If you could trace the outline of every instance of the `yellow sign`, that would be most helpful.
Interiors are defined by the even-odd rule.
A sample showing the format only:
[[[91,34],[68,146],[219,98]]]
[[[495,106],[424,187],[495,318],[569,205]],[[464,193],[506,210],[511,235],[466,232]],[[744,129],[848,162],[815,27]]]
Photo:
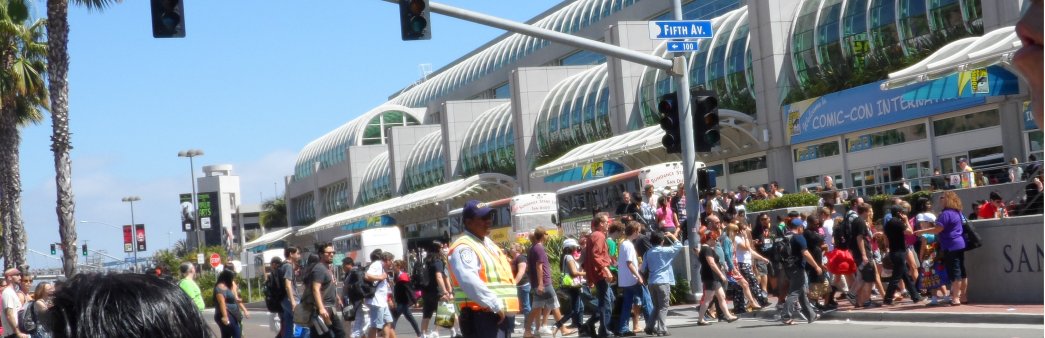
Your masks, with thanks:
[[[489,237],[496,243],[501,243],[508,242],[511,231],[511,227],[504,227],[498,228],[490,229]]]
[[[979,69],[975,69],[971,71],[971,80],[972,92],[975,94],[989,94],[990,88],[989,90],[988,75],[987,70],[983,68]]]

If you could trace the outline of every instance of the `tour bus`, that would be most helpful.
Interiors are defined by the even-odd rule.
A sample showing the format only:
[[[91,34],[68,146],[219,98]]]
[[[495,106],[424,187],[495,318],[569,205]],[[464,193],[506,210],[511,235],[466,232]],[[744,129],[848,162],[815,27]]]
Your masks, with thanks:
[[[397,259],[404,259],[404,250],[399,227],[393,225],[383,227],[366,229],[358,232],[334,238],[332,242],[336,252],[346,257],[350,257],[357,263],[364,266],[370,262],[370,253],[376,249],[393,253]],[[334,264],[340,264],[340,255]]]
[[[519,195],[486,203],[488,207],[494,209],[495,216],[491,228],[490,238],[499,243],[509,242],[513,240],[519,242],[525,241],[530,233],[539,226],[544,227],[551,234],[557,234],[556,225],[556,199],[553,193],[532,193]],[[455,237],[464,231],[462,216],[463,209],[459,208],[449,212],[450,235]]]
[[[682,162],[669,162],[649,166],[608,177],[589,181],[560,189],[556,192],[558,203],[558,214],[563,235],[570,237],[575,237],[583,231],[590,231],[591,222],[596,212],[605,211],[614,215],[621,198],[622,192],[630,192],[635,199],[642,198],[641,191],[645,185],[653,185],[656,193],[660,194],[666,189],[675,189],[684,179]],[[695,167],[700,168],[706,167],[703,163],[697,162]]]

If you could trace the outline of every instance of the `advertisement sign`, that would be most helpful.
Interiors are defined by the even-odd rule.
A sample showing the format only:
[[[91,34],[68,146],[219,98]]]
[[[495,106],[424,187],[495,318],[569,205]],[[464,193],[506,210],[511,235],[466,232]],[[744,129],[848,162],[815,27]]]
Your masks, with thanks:
[[[957,73],[935,80],[888,90],[880,89],[884,80],[786,105],[782,109],[787,122],[786,135],[792,144],[804,142],[963,109],[985,104],[987,96],[999,96],[1019,93],[1018,79],[1015,75],[998,65],[986,68]]]
[[[341,229],[345,231],[352,231],[394,225],[396,224],[395,219],[387,215],[380,215],[358,220],[341,226]]]
[[[195,223],[196,211],[192,202],[191,194],[179,194],[181,216],[182,232],[190,232],[195,230],[196,222]]]
[[[556,212],[557,208],[557,202],[555,194],[549,193],[535,193],[512,197],[510,204],[511,214],[525,214],[547,212]]]
[[[220,226],[220,213],[218,199],[218,193],[214,192],[207,193],[198,193],[197,196],[198,209],[193,207],[192,201],[190,193],[179,194],[181,214],[181,219],[182,231],[187,232],[194,231],[197,223],[196,216],[200,217],[198,222],[201,230],[208,230],[214,227]]]
[[[550,175],[544,178],[545,182],[569,182],[586,181],[611,176],[627,171],[625,166],[615,161],[607,160],[587,164]]]
[[[131,225],[123,225],[124,243],[124,252],[133,252],[133,234]]]
[[[146,250],[146,239],[144,225],[142,224],[137,224],[136,229],[136,233],[137,251],[141,252]]]

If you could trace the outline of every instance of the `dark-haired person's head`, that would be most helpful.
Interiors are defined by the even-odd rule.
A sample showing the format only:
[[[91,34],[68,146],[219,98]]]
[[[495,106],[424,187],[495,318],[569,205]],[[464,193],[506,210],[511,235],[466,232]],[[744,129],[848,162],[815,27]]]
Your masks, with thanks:
[[[284,249],[284,259],[286,260],[293,261],[297,261],[300,257],[299,249],[293,246],[289,246]]]
[[[57,288],[51,308],[42,322],[50,326],[53,338],[89,338],[144,337],[190,338],[212,337],[212,333],[192,301],[178,286],[149,274],[109,274],[81,273],[62,283]]]
[[[379,261],[383,260],[383,253],[381,249],[374,249],[370,254],[370,261]]]
[[[228,288],[232,288],[235,277],[235,272],[228,270],[224,270],[219,273],[217,277],[216,284],[220,284],[224,285]]]
[[[664,235],[663,235],[659,232],[652,232],[650,236],[650,242],[655,246],[661,246],[663,245],[665,240]]]
[[[183,262],[179,267],[180,274],[183,276],[186,276],[190,274],[195,272],[195,269],[193,264],[189,262]]]
[[[307,266],[311,266],[319,263],[320,259],[319,254],[315,253],[310,253],[305,261],[305,265]]]
[[[344,257],[341,262],[342,265],[345,266],[353,266],[355,262],[354,261],[352,257]]]
[[[443,245],[444,244],[440,241],[436,240],[430,243],[426,248],[429,253],[438,253],[440,252]]]

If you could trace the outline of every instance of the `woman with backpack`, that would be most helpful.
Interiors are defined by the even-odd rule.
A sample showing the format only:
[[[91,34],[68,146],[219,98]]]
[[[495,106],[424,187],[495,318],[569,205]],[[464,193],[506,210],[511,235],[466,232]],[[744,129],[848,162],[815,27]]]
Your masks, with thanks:
[[[394,307],[392,308],[393,316],[392,327],[396,327],[399,317],[402,316],[410,323],[418,338],[422,337],[421,331],[411,312],[411,308],[416,302],[415,294],[411,284],[411,279],[405,268],[406,264],[403,260],[396,260],[393,264],[394,285],[393,292]]]
[[[23,331],[29,333],[31,338],[50,338],[52,335],[48,325],[41,325],[44,323],[39,318],[49,310],[53,303],[55,289],[53,283],[49,282],[43,282],[38,284],[32,295],[33,300],[28,303],[25,311],[30,312],[24,316],[20,316],[19,321]],[[33,329],[29,330],[28,323],[30,320]]]
[[[584,311],[583,302],[581,298],[581,287],[586,283],[584,279],[585,273],[581,268],[580,264],[577,259],[580,257],[580,244],[574,239],[565,239],[562,245],[562,253],[560,259],[560,268],[562,272],[561,289],[565,291],[569,296],[571,307],[569,311],[560,319],[555,324],[555,330],[552,335],[570,336],[576,334],[578,330],[570,330],[564,327],[565,322],[573,318],[574,327],[582,327],[583,322],[582,318]]]

